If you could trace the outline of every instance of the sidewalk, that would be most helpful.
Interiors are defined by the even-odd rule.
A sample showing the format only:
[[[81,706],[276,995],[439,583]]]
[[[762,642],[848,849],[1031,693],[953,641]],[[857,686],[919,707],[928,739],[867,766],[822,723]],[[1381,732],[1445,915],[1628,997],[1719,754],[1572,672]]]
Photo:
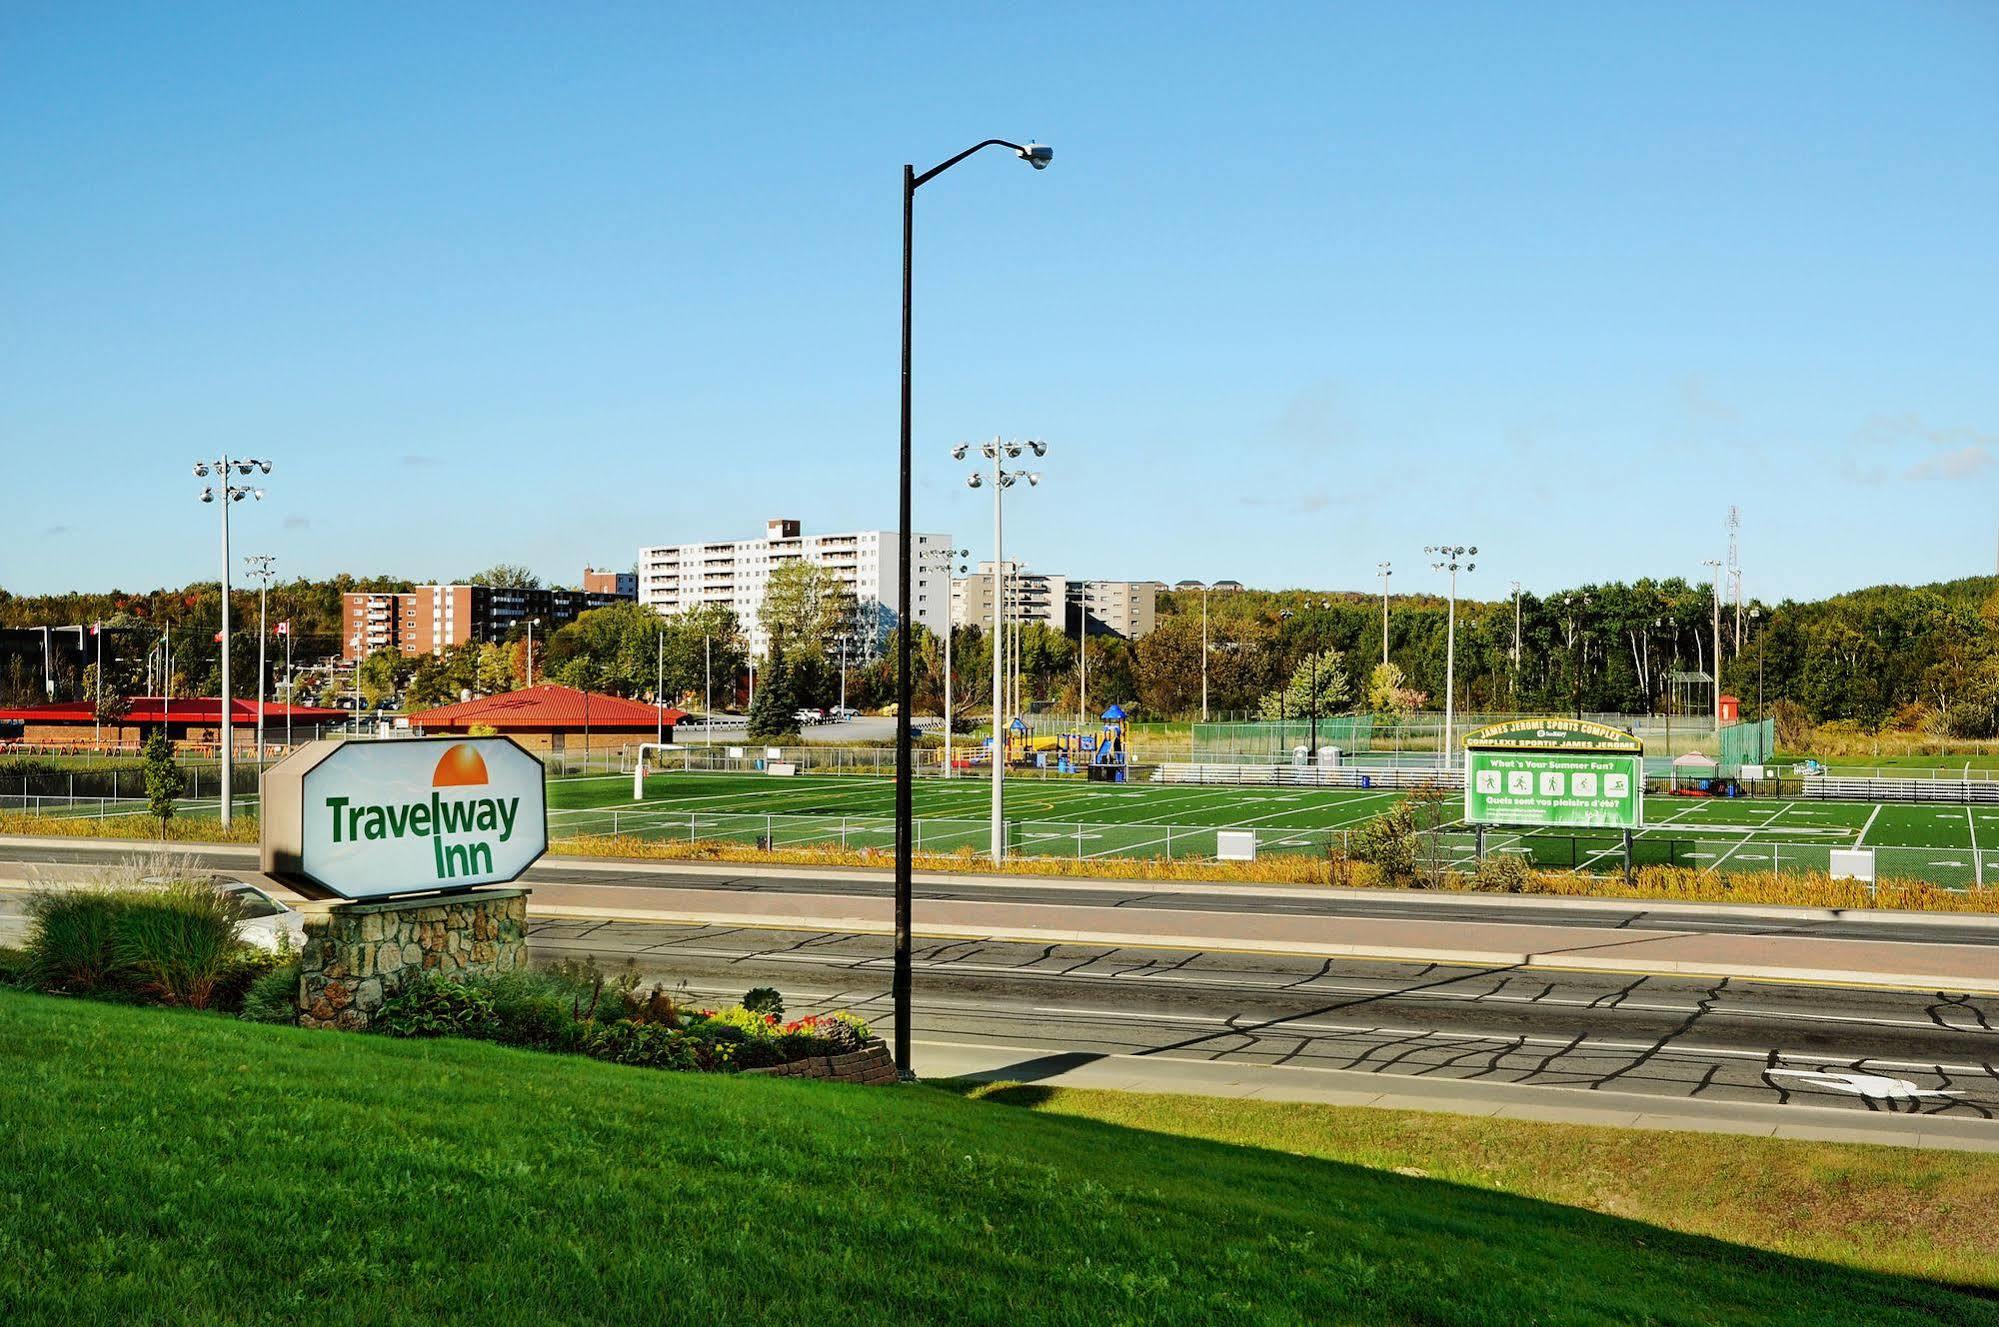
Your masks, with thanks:
[[[1419,1078],[1380,1073],[1122,1054],[1101,1054],[917,1039],[912,1057],[921,1077],[1130,1092],[1259,1099],[1657,1130],[1712,1132],[1792,1139],[1999,1153],[1999,1122],[1964,1117],[1710,1100],[1691,1101],[1643,1094],[1541,1087],[1463,1079]]]

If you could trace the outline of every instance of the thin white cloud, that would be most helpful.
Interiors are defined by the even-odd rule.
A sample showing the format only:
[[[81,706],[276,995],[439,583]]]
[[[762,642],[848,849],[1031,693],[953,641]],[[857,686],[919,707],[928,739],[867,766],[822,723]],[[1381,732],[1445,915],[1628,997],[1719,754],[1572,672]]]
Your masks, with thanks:
[[[1908,467],[1902,477],[1913,480],[1961,480],[1970,478],[1992,467],[1995,461],[1991,447],[1980,443],[1970,443],[1963,446],[1941,452]]]
[[[1854,467],[1861,482],[1880,483],[1893,475],[1907,481],[1958,481],[1981,474],[1999,461],[1999,435],[1967,427],[1940,427],[1927,424],[1918,414],[1874,415],[1862,425],[1856,437],[1869,460]]]

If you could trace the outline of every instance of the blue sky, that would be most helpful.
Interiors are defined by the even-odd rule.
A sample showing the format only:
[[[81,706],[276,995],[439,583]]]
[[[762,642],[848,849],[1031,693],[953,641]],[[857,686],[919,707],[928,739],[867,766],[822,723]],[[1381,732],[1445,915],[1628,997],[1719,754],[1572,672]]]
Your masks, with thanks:
[[[991,507],[945,455],[951,442],[1000,434],[1047,438],[1046,483],[1008,505],[1009,553],[1068,574],[1367,589],[1385,557],[1401,591],[1434,587],[1423,544],[1479,544],[1473,594],[1644,574],[1698,576],[1739,503],[1747,590],[1770,598],[1992,571],[1999,503],[1999,7],[1984,3],[1563,5],[960,6],[82,6],[15,1],[0,14],[0,584],[13,591],[149,586],[216,574],[212,510],[197,506],[190,462],[225,448],[273,457],[268,501],[238,507],[237,550],[277,554],[282,571],[454,577],[504,559],[571,582],[584,564],[627,566],[641,543],[752,535],[778,514],[820,531],[894,524],[899,175],[986,136],[1042,139],[1059,155],[1041,174],[995,152],[963,164],[919,194],[916,369],[919,528],[949,530],[988,556]]]

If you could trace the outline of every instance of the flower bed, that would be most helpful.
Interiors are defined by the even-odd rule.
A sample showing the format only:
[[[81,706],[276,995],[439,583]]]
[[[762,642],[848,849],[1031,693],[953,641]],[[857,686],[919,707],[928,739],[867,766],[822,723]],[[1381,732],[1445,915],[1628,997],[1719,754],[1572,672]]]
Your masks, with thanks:
[[[703,1009],[660,983],[645,989],[632,975],[612,981],[593,966],[568,964],[547,969],[485,976],[428,974],[382,1004],[369,1030],[397,1037],[457,1036],[582,1055],[631,1066],[702,1072],[752,1072],[872,1083],[894,1081],[897,1073],[884,1045],[861,1019],[841,1011],[784,1021],[778,993],[765,987],[749,992],[740,1004]]]

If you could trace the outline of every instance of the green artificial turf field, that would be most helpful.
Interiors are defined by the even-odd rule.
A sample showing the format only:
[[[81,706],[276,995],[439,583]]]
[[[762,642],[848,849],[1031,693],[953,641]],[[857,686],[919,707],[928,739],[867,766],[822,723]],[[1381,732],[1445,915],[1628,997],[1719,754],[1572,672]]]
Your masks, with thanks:
[[[1880,849],[1882,873],[1925,877],[1956,886],[1999,880],[1999,807],[1652,796],[1634,849],[1639,865],[1669,862],[1728,871],[1825,868],[1832,848],[1862,846]],[[1213,856],[1218,828],[1252,829],[1260,852],[1323,852],[1404,794],[1378,790],[1140,784],[1110,785],[1016,774],[1005,782],[1008,841],[1013,851],[1064,856]],[[891,846],[894,783],[860,775],[802,776],[681,771],[649,776],[643,801],[633,802],[629,776],[576,777],[550,783],[551,829],[556,835],[621,834],[639,837],[765,840],[779,847],[830,843],[859,848]],[[918,781],[913,790],[921,850],[947,852],[989,844],[991,784],[982,779]],[[1613,869],[1621,859],[1621,838],[1613,832],[1536,834],[1490,829],[1485,851],[1518,852],[1543,865]],[[1477,846],[1452,794],[1443,804],[1439,850],[1455,861],[1471,859]]]

